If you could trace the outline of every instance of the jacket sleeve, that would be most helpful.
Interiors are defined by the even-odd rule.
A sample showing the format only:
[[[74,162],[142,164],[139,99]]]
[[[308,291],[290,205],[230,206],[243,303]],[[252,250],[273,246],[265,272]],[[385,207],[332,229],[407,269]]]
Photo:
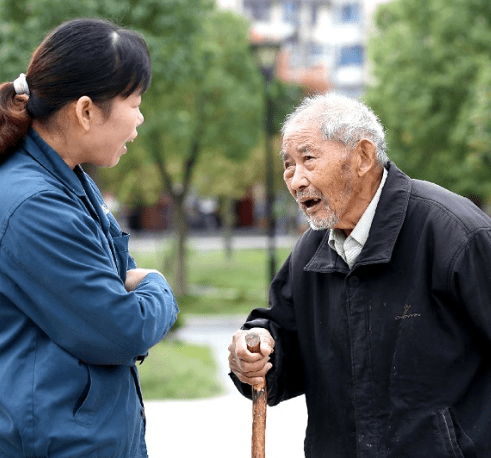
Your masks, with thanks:
[[[9,282],[10,300],[59,346],[88,364],[111,365],[132,365],[138,356],[147,353],[148,349],[160,341],[175,321],[178,309],[171,289],[163,277],[155,273],[147,275],[135,291],[127,292],[116,268],[114,261],[103,245],[104,240],[95,220],[70,197],[61,193],[48,191],[40,193],[24,201],[11,216],[1,244],[3,264],[2,269]]]
[[[299,346],[294,308],[291,287],[291,255],[275,277],[271,285],[269,295],[269,309],[259,308],[252,311],[242,329],[250,329],[254,327],[259,327],[268,329],[275,341],[275,347],[271,359],[273,366],[267,375],[268,404],[272,406],[279,404],[281,401],[289,399],[304,393],[304,376],[303,363]],[[231,374],[232,379],[240,392],[248,398],[252,398],[251,386],[240,382],[235,375]]]
[[[491,342],[491,269],[491,229],[487,228],[477,229],[469,238],[468,241],[459,247],[450,266],[447,278],[447,289],[460,307],[465,308],[465,314],[469,317],[475,328],[484,339]]]

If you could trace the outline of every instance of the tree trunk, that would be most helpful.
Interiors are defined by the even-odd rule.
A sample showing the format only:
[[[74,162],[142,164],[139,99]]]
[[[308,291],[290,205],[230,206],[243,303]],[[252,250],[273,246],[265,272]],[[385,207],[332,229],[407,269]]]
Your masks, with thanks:
[[[188,229],[185,207],[185,201],[192,179],[193,173],[200,151],[200,141],[202,126],[202,120],[200,115],[197,125],[195,135],[191,144],[190,151],[185,163],[182,184],[177,191],[171,176],[166,168],[165,155],[162,147],[161,134],[157,131],[153,137],[152,154],[166,189],[172,197],[174,204],[174,214],[173,221],[174,231],[176,235],[175,246],[174,281],[173,290],[177,297],[188,293],[186,244]],[[201,113],[203,103],[198,103],[199,112]]]
[[[233,234],[233,230],[236,221],[235,214],[233,206],[234,201],[232,197],[226,195],[221,202],[222,212],[222,234],[224,242],[226,260],[229,261],[232,259],[233,251],[232,244]]]
[[[176,248],[173,252],[175,257],[174,264],[175,268],[174,269],[175,276],[174,277],[175,284],[173,286],[176,296],[186,295],[188,292],[187,271],[186,252],[186,243],[188,231],[184,201],[184,195],[181,194],[174,197],[174,225],[176,237],[174,242]]]

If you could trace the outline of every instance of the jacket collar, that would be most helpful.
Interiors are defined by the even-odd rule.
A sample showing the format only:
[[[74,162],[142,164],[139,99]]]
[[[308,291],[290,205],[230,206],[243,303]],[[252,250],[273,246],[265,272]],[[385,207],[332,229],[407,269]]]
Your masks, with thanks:
[[[358,266],[379,263],[386,263],[390,261],[397,238],[405,219],[411,190],[411,180],[390,161],[387,166],[388,176],[379,201],[367,241],[352,269]],[[329,231],[326,230],[323,238],[315,254],[305,267],[304,271],[325,272],[348,272],[349,268],[329,245]]]
[[[84,196],[85,192],[77,176],[63,160],[59,154],[44,141],[34,129],[30,128],[22,146],[23,150],[30,155],[55,178],[60,181],[72,191],[79,196]]]

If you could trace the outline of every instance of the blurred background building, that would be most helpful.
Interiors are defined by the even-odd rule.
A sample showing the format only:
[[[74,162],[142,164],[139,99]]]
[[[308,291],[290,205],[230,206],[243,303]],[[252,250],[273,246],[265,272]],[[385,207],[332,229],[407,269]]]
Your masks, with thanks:
[[[264,39],[274,39],[282,42],[282,51],[279,58],[277,73],[282,80],[300,83],[314,92],[332,89],[347,96],[358,97],[363,95],[364,88],[370,74],[365,54],[366,43],[371,27],[372,14],[378,4],[389,0],[218,0],[218,4],[223,8],[229,8],[251,20],[251,41],[260,41]]]

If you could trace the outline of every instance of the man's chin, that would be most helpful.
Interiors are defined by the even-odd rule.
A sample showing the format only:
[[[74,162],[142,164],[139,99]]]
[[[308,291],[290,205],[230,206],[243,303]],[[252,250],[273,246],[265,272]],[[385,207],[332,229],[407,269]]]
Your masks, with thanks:
[[[338,222],[333,219],[335,218],[321,218],[323,219],[317,218],[307,217],[307,220],[309,225],[311,229],[317,231],[322,230],[333,229],[334,227],[337,223]]]
[[[333,213],[326,204],[326,208],[321,208],[314,212],[309,212],[306,208],[300,207],[304,214],[311,229],[316,231],[330,229],[334,228],[337,223],[339,222],[339,218]]]
[[[315,231],[319,231],[328,229],[330,229],[321,225],[319,225],[311,221],[308,221],[309,225],[310,228]]]

